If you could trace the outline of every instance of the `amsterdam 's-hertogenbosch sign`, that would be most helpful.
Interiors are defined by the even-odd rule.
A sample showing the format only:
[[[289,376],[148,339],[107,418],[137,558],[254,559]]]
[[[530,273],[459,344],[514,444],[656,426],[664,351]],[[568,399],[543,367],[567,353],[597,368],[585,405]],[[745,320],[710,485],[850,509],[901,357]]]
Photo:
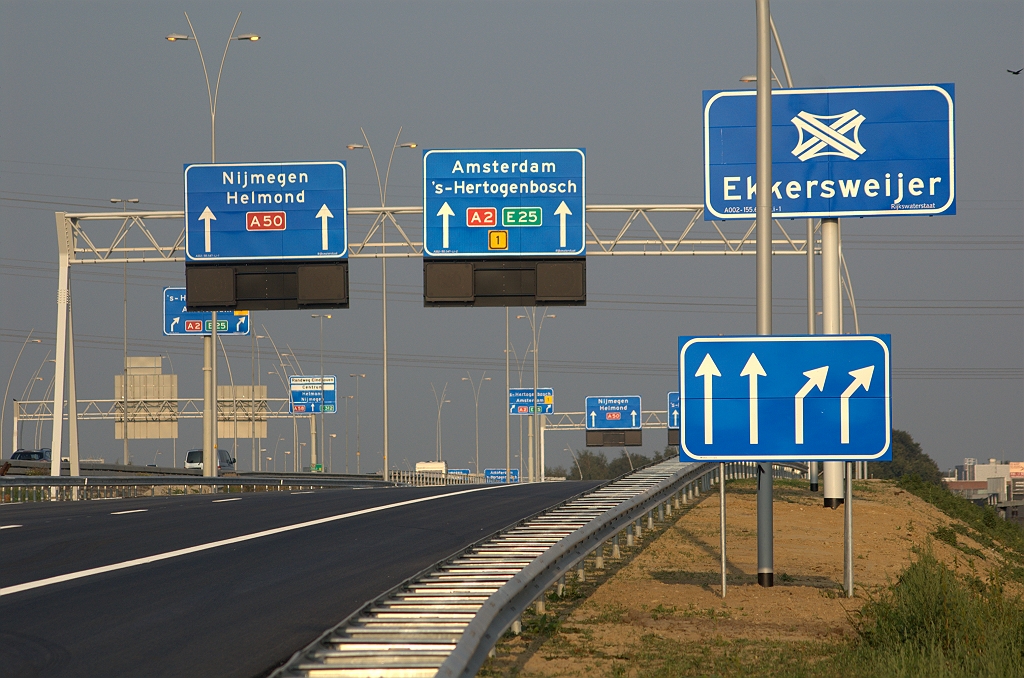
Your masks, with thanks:
[[[772,187],[773,217],[778,218],[877,216],[955,214],[954,91],[953,84],[774,90],[772,94]],[[705,219],[753,219],[756,203],[756,91],[704,91]]]

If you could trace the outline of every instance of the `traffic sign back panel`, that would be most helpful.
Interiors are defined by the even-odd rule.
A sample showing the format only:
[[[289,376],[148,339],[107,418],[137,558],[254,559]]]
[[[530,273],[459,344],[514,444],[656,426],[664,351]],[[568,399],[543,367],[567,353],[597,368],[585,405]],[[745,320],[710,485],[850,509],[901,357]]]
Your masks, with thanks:
[[[778,218],[955,214],[954,85],[922,85],[773,90],[772,95],[772,155],[773,217]],[[756,91],[704,91],[705,219],[752,219],[756,202]]]
[[[186,261],[191,262],[307,260],[338,260],[347,258],[347,207],[345,163],[340,161],[316,161],[312,162],[224,164],[193,164],[185,166]]]
[[[186,288],[164,287],[163,322],[163,334],[167,336],[190,335],[203,336],[212,334],[212,312],[187,312]],[[249,311],[228,311],[218,313],[218,334],[239,335],[248,335],[250,332]]]
[[[642,428],[641,396],[601,396],[597,397],[587,396],[585,409],[587,430],[638,430]]]
[[[706,461],[755,460],[887,460],[891,458],[891,384],[890,339],[888,335],[819,335],[815,336],[679,337],[679,354],[681,411],[681,458]]]
[[[585,252],[585,151],[581,149],[525,149],[503,150],[476,149],[472,150],[429,150],[424,152],[424,257],[582,256]]]

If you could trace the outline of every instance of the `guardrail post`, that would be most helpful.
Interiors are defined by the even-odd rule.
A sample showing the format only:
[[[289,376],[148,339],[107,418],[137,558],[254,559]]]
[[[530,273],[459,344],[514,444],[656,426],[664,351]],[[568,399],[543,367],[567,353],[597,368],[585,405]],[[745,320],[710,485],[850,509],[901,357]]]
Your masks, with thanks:
[[[563,598],[566,580],[564,573],[558,580],[556,587],[556,594],[558,598]]]
[[[672,502],[667,500],[663,505],[665,512],[665,516],[670,518],[672,515]]]
[[[522,631],[522,624],[521,617],[517,617],[512,623],[511,628],[511,632],[515,635],[520,635]]]
[[[603,554],[606,543],[602,541],[596,552],[595,570],[604,570],[604,558]]]
[[[634,532],[633,525],[629,524],[626,528],[626,546],[630,548],[634,547]]]
[[[675,510],[680,510],[680,496],[681,492],[677,491],[677,492],[673,493],[673,502]]]
[[[635,535],[635,539],[638,543],[642,538],[642,528],[641,524],[643,519],[638,519],[635,523],[634,533]]]
[[[664,502],[659,504],[658,509],[658,522],[664,522],[666,517],[666,512],[667,504],[668,503]]]
[[[579,561],[577,569],[577,581],[581,583],[586,582],[585,569],[585,558]]]
[[[654,523],[654,511],[653,509],[647,513],[647,530],[653,530],[655,526]]]
[[[542,592],[541,596],[535,603],[535,613],[538,615],[544,615],[546,612],[546,607],[544,597],[545,593]]]
[[[621,558],[620,548],[619,544],[619,540],[620,536],[618,532],[614,535],[612,549],[612,554],[611,556],[613,560],[617,560]]]

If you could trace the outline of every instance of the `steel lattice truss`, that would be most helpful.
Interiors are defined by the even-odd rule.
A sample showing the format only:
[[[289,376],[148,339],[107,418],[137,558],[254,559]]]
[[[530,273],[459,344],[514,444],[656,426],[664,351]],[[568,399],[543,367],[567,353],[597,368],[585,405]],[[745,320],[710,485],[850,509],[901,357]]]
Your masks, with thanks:
[[[695,204],[587,205],[587,256],[738,255],[755,255],[754,222],[705,222],[703,206]],[[113,212],[95,213],[56,213],[58,220],[65,219],[73,238],[70,264],[184,262],[184,213],[180,211]],[[350,258],[410,258],[422,256],[422,206],[353,208],[349,210]],[[802,255],[807,253],[807,238],[793,238],[779,221],[774,221],[773,253],[777,255]],[[126,237],[134,231],[143,236],[143,243],[126,245]]]
[[[570,412],[545,415],[546,420],[543,425],[544,431],[567,431],[586,430],[586,412]],[[667,411],[641,411],[641,424],[644,429],[667,429]]]
[[[132,423],[171,422],[187,419],[201,419],[203,415],[203,398],[160,399],[128,400],[128,421]],[[221,397],[218,401],[219,422],[234,422],[236,412],[239,422],[251,420],[253,411],[257,422],[272,419],[290,418],[298,416],[306,417],[310,414],[294,415],[290,411],[288,398],[258,398],[253,401],[248,398],[240,397],[234,400]],[[124,420],[124,401],[120,399],[78,399],[78,417],[80,421],[111,420],[120,422]],[[52,400],[18,401],[15,419],[23,422],[53,419]],[[63,420],[68,418],[65,410]]]

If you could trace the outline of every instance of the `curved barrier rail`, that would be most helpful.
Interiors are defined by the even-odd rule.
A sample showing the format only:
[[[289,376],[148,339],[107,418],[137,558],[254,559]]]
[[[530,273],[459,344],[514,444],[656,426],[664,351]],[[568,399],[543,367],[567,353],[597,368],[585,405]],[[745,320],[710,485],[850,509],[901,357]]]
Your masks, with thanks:
[[[624,534],[629,547],[659,520],[664,519],[719,481],[719,464],[671,461],[648,466],[501,531],[432,566],[364,606],[300,652],[274,674],[273,678],[348,676],[373,676],[377,678],[418,678],[474,676],[501,635],[510,627],[518,631],[523,610],[535,603],[541,613],[546,589],[563,586],[566,574],[576,567],[578,577],[585,577],[584,560],[593,553],[599,569],[609,546],[612,558],[619,558],[620,537]],[[755,475],[754,463],[726,464],[725,479]],[[803,464],[774,464],[774,477],[797,477],[807,473]]]

